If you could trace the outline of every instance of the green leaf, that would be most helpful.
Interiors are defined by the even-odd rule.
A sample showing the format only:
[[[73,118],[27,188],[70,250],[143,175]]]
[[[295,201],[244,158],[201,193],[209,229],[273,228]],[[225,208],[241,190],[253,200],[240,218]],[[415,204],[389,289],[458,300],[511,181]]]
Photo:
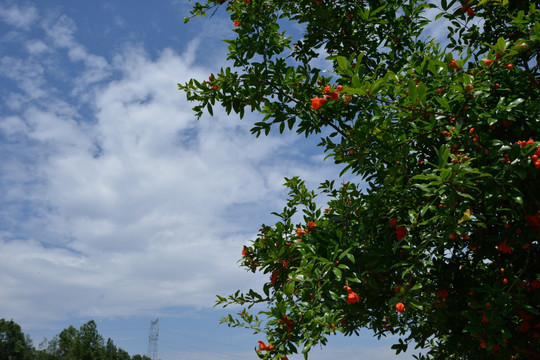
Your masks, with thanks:
[[[445,98],[439,97],[436,98],[436,100],[441,106],[444,110],[449,111],[450,111],[450,106],[448,102]]]
[[[342,56],[338,56],[336,60],[337,60],[338,65],[339,69],[343,71],[347,71],[349,67],[349,66],[348,62],[346,58]]]

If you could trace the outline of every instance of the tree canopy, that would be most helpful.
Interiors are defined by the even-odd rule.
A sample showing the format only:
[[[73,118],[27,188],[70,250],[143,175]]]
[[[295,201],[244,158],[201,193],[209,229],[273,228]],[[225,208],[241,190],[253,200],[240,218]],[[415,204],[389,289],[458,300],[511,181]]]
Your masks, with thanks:
[[[434,4],[427,1],[367,0],[220,0],[194,4],[190,19],[227,9],[235,36],[226,40],[231,65],[206,79],[193,79],[179,86],[195,104],[194,111],[199,116],[219,105],[242,118],[246,110],[262,114],[251,130],[257,137],[274,129],[318,137],[328,157],[345,169],[335,177],[346,175],[351,181],[340,183],[329,179],[317,189],[309,189],[299,177],[286,178],[290,198],[272,226],[263,224],[258,237],[242,249],[242,265],[249,271],[266,273],[270,279],[262,288],[218,298],[217,305],[241,305],[245,309],[224,319],[229,325],[251,328],[263,335],[255,351],[261,359],[282,359],[300,351],[307,357],[310,349],[338,332],[353,336],[361,328],[371,329],[377,337],[393,334],[400,340],[393,346],[397,353],[408,350],[410,343],[423,350],[418,359],[540,359],[540,345],[540,93],[539,86],[540,12],[530,0],[442,0]],[[268,304],[262,312],[255,309],[255,304]],[[322,194],[325,203],[316,203]]]
[[[20,326],[12,320],[8,321],[4,319],[0,319],[0,360],[31,360],[35,359],[40,360],[150,360],[147,356],[135,355],[132,358],[125,350],[116,347],[112,339],[108,338],[106,344],[103,337],[98,332],[96,323],[91,320],[81,326],[79,330],[72,326],[63,330],[49,341],[45,340],[40,344],[38,349],[34,348],[31,339],[23,333]]]

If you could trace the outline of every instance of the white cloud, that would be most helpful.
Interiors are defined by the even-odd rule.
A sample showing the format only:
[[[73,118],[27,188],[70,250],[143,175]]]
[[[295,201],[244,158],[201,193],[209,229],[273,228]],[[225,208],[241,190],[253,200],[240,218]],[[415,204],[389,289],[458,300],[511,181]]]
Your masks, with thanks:
[[[28,97],[17,104],[8,103],[13,115],[0,117],[0,132],[9,140],[3,146],[12,152],[14,158],[0,165],[5,174],[0,179],[2,187],[8,189],[15,211],[6,214],[14,224],[0,235],[0,271],[3,287],[0,296],[4,316],[12,317],[23,324],[72,316],[132,316],[176,306],[212,306],[216,295],[255,285],[261,280],[236,267],[241,247],[256,231],[269,212],[281,208],[283,177],[304,174],[314,182],[329,174],[326,168],[309,166],[311,154],[301,154],[296,136],[279,136],[256,139],[249,132],[250,122],[227,117],[217,108],[215,117],[196,121],[188,103],[175,85],[192,77],[207,78],[209,71],[194,64],[199,39],[191,43],[183,55],[166,48],[154,60],[138,46],[129,46],[111,60],[90,53],[75,38],[76,25],[68,18],[62,15],[57,22],[44,23],[47,40],[36,40],[27,58],[4,57],[0,63],[1,75],[12,79]],[[62,65],[49,63],[48,57],[66,56],[69,61],[84,65],[71,82],[65,74],[50,71]],[[55,89],[54,80],[59,78],[74,98]],[[81,104],[87,105],[89,113],[80,111]],[[20,153],[15,151],[15,143],[22,144]],[[7,102],[16,99],[13,90]],[[40,63],[35,54],[44,55]]]
[[[38,19],[38,13],[36,8],[32,6],[20,6],[14,5],[10,6],[2,5],[0,3],[0,19],[10,25],[22,30],[29,30],[31,26],[35,24]]]
[[[42,21],[42,27],[47,36],[47,40],[51,41],[52,45],[60,50],[67,50],[67,55],[70,61],[77,63],[82,62],[85,67],[84,72],[74,80],[77,85],[73,89],[74,94],[79,95],[91,85],[106,79],[110,74],[109,64],[104,57],[89,53],[86,47],[80,44],[74,36],[77,31],[77,27],[73,20],[64,15],[58,16],[49,16]]]

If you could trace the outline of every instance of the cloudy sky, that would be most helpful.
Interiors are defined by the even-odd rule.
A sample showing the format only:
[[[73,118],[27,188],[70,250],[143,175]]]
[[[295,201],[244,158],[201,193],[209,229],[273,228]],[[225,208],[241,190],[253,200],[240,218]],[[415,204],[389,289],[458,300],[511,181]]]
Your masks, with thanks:
[[[262,222],[272,223],[271,213],[284,206],[283,178],[299,175],[314,185],[337,174],[334,165],[324,162],[315,142],[289,134],[256,139],[248,132],[256,114],[241,121],[220,111],[197,122],[177,84],[193,78],[204,79],[225,65],[226,45],[219,39],[232,36],[232,24],[224,14],[183,25],[190,4],[187,0],[43,1],[0,1],[0,318],[14,319],[37,344],[71,325],[77,327],[94,318],[101,334],[132,354],[146,354],[150,321],[159,317],[158,355],[162,360],[185,359],[198,360],[252,358],[258,337],[245,330],[231,329],[218,323],[224,311],[212,308],[216,294],[226,295],[238,289],[257,288],[265,279],[248,274],[236,265],[243,245],[253,238]],[[357,338],[332,340],[328,348],[313,352],[313,359],[362,355],[372,359],[411,359],[411,355],[396,357],[389,347],[390,341],[375,341],[368,332]]]

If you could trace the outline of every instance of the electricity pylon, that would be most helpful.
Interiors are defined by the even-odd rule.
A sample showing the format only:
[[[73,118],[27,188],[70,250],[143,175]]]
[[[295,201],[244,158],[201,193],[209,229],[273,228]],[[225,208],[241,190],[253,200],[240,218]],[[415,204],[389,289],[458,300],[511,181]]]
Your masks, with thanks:
[[[151,321],[149,331],[148,347],[147,356],[152,360],[158,360],[157,353],[157,343],[159,332],[158,318],[155,319],[157,320]]]

